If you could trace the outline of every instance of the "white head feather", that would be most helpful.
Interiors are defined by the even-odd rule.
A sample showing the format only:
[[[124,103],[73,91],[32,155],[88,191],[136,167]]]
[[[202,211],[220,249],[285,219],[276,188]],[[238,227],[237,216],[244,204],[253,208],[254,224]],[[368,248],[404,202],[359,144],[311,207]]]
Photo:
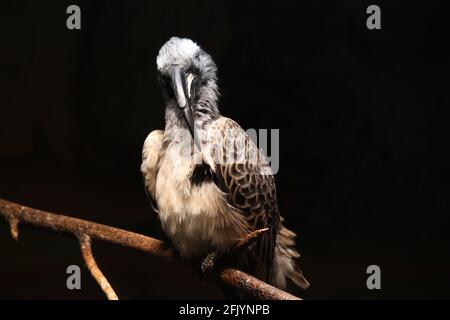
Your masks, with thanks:
[[[185,38],[171,37],[163,46],[160,50],[156,60],[157,64],[158,71],[162,73],[166,72],[168,68],[175,64],[183,66],[187,65],[200,51],[200,47],[196,43],[189,39]]]

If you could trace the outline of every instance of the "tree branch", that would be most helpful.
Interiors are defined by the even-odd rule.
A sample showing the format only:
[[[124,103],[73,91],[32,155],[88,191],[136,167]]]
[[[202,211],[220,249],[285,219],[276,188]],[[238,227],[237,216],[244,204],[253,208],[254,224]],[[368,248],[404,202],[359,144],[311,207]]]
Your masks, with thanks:
[[[141,251],[170,261],[185,263],[168,245],[161,241],[153,238],[132,232],[88,221],[34,209],[0,199],[0,214],[9,222],[12,236],[16,241],[18,237],[18,227],[20,223],[31,225],[37,227],[42,227],[53,231],[67,233],[77,236],[79,240],[83,257],[91,273],[109,299],[117,298],[112,288],[97,266],[91,251],[91,239],[115,244]],[[215,281],[259,299],[282,300],[299,300],[299,298],[272,286],[241,271],[231,268],[223,268],[215,271],[208,277]],[[263,231],[259,231],[246,240],[251,240]]]
[[[90,237],[82,233],[79,237],[80,246],[83,258],[91,274],[97,282],[109,300],[119,300],[113,289],[98,267],[93,256],[91,246],[91,241]]]

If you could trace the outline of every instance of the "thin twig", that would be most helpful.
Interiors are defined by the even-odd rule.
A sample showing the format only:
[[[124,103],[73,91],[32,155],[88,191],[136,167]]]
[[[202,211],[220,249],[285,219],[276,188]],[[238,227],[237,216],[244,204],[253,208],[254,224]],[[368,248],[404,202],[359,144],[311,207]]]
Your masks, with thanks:
[[[238,252],[248,247],[252,244],[270,229],[268,228],[262,228],[264,229],[259,229],[254,231],[250,233],[244,238],[238,242],[234,249],[235,252]]]
[[[83,258],[86,264],[86,265],[94,279],[95,279],[109,300],[118,300],[118,297],[109,283],[97,265],[92,253],[91,245],[91,241],[90,237],[84,234],[80,234],[78,238],[79,238],[80,246]]]
[[[12,238],[16,241],[18,241],[19,237],[19,231],[18,226],[19,222],[17,218],[14,217],[10,219],[9,218],[10,230]]]
[[[10,224],[13,237],[17,230],[14,226],[19,223],[23,223],[37,227],[42,227],[53,231],[66,233],[78,236],[83,235],[88,237],[93,240],[97,240],[112,243],[137,250],[171,261],[184,263],[172,249],[168,245],[161,241],[147,236],[104,225],[88,221],[43,211],[23,206],[4,200],[0,199],[0,216],[3,216]],[[284,300],[299,300],[299,298],[272,286],[245,273],[231,268],[220,269],[210,275],[211,279],[232,288],[239,290],[243,293],[259,299]]]

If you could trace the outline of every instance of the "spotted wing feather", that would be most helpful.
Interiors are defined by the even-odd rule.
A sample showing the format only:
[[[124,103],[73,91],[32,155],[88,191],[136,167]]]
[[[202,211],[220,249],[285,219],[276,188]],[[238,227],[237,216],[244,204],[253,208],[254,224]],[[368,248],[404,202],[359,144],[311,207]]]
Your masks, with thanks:
[[[239,210],[247,222],[249,230],[255,230],[267,227],[271,229],[262,236],[259,240],[246,250],[241,260],[241,267],[250,273],[265,281],[270,282],[272,275],[272,268],[274,256],[274,252],[280,220],[280,216],[277,203],[275,183],[269,164],[255,144],[241,127],[233,120],[222,117],[212,123],[208,132],[211,144],[214,148],[211,152],[216,164],[216,178],[223,190],[228,196],[228,201],[231,205]]]

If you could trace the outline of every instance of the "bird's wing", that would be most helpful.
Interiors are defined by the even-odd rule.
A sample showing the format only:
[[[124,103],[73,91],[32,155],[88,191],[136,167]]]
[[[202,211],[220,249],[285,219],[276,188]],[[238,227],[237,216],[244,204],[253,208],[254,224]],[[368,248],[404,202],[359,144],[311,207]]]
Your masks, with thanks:
[[[145,188],[146,193],[150,201],[152,207],[155,212],[158,213],[157,205],[155,200],[156,184],[156,178],[158,170],[158,166],[159,156],[162,144],[164,133],[164,131],[160,130],[153,130],[147,137],[144,143],[142,153],[142,157],[141,172],[143,177]]]
[[[247,249],[245,257],[247,261],[245,269],[257,277],[265,281],[270,282],[274,255],[274,251],[280,220],[277,201],[275,182],[269,164],[261,152],[243,129],[234,121],[228,118],[222,117],[212,123],[208,130],[207,135],[210,148],[209,153],[213,159],[216,182],[227,195],[229,204],[238,209],[248,223],[248,229],[255,230],[267,227],[271,229],[263,235],[256,243]]]

